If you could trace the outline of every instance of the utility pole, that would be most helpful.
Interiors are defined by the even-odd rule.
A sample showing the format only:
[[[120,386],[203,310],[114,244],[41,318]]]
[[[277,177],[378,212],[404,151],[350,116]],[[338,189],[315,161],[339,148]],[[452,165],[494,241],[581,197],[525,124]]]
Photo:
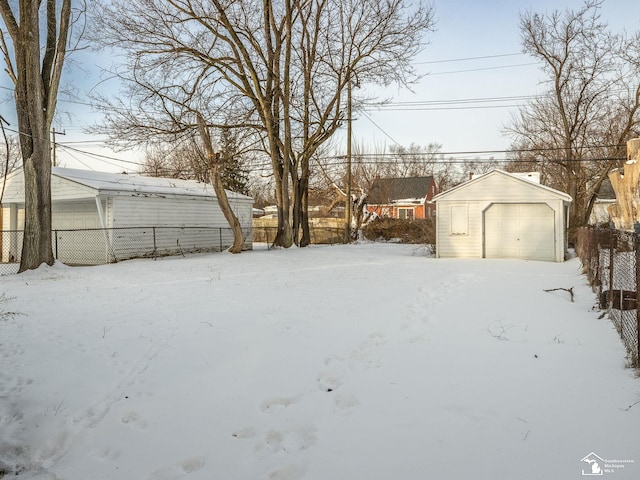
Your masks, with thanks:
[[[66,131],[60,132],[56,132],[55,128],[56,127],[52,128],[52,164],[54,167],[57,166],[56,159],[56,133],[60,134],[61,135],[66,135]]]
[[[347,96],[347,136],[346,159],[346,165],[347,169],[346,176],[346,186],[345,190],[346,194],[345,205],[345,218],[346,222],[345,229],[346,243],[350,243],[351,239],[351,219],[352,215],[351,186],[351,175],[352,123],[352,93],[351,70],[349,67],[348,71]]]

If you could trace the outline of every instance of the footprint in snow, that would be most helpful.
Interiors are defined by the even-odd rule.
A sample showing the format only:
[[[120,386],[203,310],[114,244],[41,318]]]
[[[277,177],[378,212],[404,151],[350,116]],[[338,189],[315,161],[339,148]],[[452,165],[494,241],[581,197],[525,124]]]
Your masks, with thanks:
[[[337,393],[334,399],[334,403],[337,412],[343,413],[347,413],[353,408],[359,405],[359,401],[356,396],[350,393],[345,392]]]
[[[257,451],[265,449],[272,453],[284,452],[301,451],[308,449],[316,443],[316,428],[310,425],[304,425],[290,428],[286,430],[270,430],[265,433],[263,443],[256,446]]]
[[[143,430],[147,427],[147,422],[136,412],[127,412],[122,418],[121,421],[123,424]]]
[[[320,373],[316,379],[318,384],[319,389],[324,392],[331,392],[339,388],[342,384],[341,375],[335,372],[330,371],[326,371]]]
[[[277,397],[265,400],[261,405],[261,411],[265,413],[272,413],[277,410],[281,408],[285,408],[290,406],[296,403],[300,400],[300,396],[293,397]]]
[[[287,465],[270,473],[267,478],[269,480],[299,480],[304,478],[305,471],[302,467],[295,465]]]
[[[161,468],[151,473],[147,480],[177,480],[183,478],[187,474],[195,473],[203,468],[206,462],[206,457],[202,456],[193,456],[185,459],[173,466]]]

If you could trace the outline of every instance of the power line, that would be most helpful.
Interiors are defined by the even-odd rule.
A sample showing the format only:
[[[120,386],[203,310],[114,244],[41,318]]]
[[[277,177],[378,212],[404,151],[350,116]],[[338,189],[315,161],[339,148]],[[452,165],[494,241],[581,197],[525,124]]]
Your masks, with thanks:
[[[573,150],[569,147],[545,147],[541,148],[511,149],[481,150],[457,151],[442,152],[438,151],[434,152],[393,152],[371,153],[359,153],[360,156],[374,157],[383,156],[422,156],[435,155],[442,156],[465,155],[492,154],[523,153],[562,151]],[[627,144],[598,144],[594,145],[587,145],[580,147],[573,147],[578,150],[587,150],[625,147]]]
[[[403,146],[399,143],[392,137],[374,121],[365,111],[362,111],[363,115],[379,130],[388,138],[398,146],[400,147]]]
[[[542,95],[531,95],[509,96],[462,98],[454,99],[432,100],[423,100],[388,102],[380,104],[381,108],[387,105],[436,105],[476,103],[511,101],[517,101],[532,100],[547,96],[549,95],[544,94]]]
[[[427,74],[427,77],[430,76],[450,74],[463,73],[483,71],[496,70],[501,69],[522,67],[527,66],[538,65],[538,62],[533,62],[529,63],[514,64],[498,66],[480,68],[459,70],[440,72],[432,72]]]
[[[96,157],[96,158],[110,160],[140,166],[144,163],[127,160],[111,156],[90,152],[76,148],[65,145],[60,145],[62,148],[89,156]]]
[[[86,167],[86,168],[90,170],[94,171],[96,170],[89,165],[88,165],[84,162],[78,158],[73,154],[71,152],[67,152],[68,155],[75,160]]]
[[[471,163],[478,165],[539,164],[546,162],[556,162],[571,163],[625,161],[626,157],[615,157],[611,156],[592,158],[581,158],[565,159],[561,158],[549,159],[536,158],[532,159],[486,158],[455,158],[451,155],[487,154],[492,153],[512,153],[507,150],[496,150],[492,151],[444,152],[433,152],[411,153],[405,152],[370,154],[354,154],[354,165],[382,165],[423,166],[428,163],[434,170],[441,166],[452,165],[465,165]],[[72,148],[70,149],[115,166],[119,166],[105,160],[111,160],[143,167],[143,163],[126,160]],[[346,157],[342,155],[328,155],[317,158],[326,167],[344,167]],[[271,168],[271,160],[264,159],[264,161],[250,162],[247,166],[250,171],[258,171]],[[513,151],[518,152],[561,151],[565,148],[550,148],[546,149],[523,149]],[[402,158],[407,156],[413,156],[418,158]],[[73,156],[76,160],[80,161],[77,157]],[[84,162],[80,162],[89,168]],[[419,158],[421,156],[429,158]]]
[[[467,57],[450,59],[438,60],[419,62],[415,62],[415,64],[429,64],[446,63],[466,61],[496,58],[514,56],[524,55],[523,53],[517,52],[512,53],[501,54],[480,56],[471,57]]]
[[[380,111],[443,111],[466,110],[486,109],[501,108],[512,108],[523,107],[523,104],[508,104],[506,105],[467,106],[457,107],[396,107],[384,108]]]

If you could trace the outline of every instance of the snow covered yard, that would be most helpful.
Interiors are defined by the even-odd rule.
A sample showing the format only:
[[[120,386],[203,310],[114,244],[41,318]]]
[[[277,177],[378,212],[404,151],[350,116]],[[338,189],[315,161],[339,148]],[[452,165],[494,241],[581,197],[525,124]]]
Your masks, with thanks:
[[[595,299],[575,259],[563,264],[502,260],[448,260],[431,258],[415,246],[363,244],[199,256],[130,261],[101,267],[71,268],[60,265],[17,276],[0,277],[0,290],[8,299],[0,309],[22,314],[0,321],[0,470],[21,472],[17,478],[46,480],[301,479],[580,479],[592,466],[582,459],[593,453],[610,464],[613,479],[640,478],[640,380],[625,365],[625,353],[614,327],[594,309]],[[575,304],[566,291],[543,292],[556,287],[574,287]]]

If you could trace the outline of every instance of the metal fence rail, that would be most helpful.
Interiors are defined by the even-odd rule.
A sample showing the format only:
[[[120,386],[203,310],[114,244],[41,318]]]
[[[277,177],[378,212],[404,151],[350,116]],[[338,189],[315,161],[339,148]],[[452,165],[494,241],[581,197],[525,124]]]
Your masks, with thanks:
[[[310,242],[313,244],[328,244],[332,245],[345,243],[345,228],[329,227],[322,227],[310,226]],[[253,241],[266,243],[269,247],[275,239],[277,232],[277,227],[265,226],[253,226]]]
[[[631,232],[605,228],[585,227],[578,230],[576,251],[582,262],[583,267],[593,288],[598,294],[600,308],[608,310],[609,315],[629,353],[632,366],[640,367],[639,345],[640,341],[640,313],[637,308],[638,288],[640,284],[640,234]]]
[[[210,227],[152,227],[130,227],[103,229],[59,229],[52,231],[52,247],[55,259],[69,265],[98,265],[136,258],[152,258],[189,253],[222,251],[233,244],[233,234],[230,228]],[[0,237],[0,275],[16,273],[21,259],[23,231],[2,231]],[[251,232],[245,232],[247,245],[251,244]]]
[[[190,253],[223,251],[233,244],[233,234],[230,228],[206,227],[170,227],[150,226],[148,227],[128,227],[104,229],[57,229],[52,231],[52,247],[55,259],[69,265],[98,265],[136,258],[152,258]],[[22,251],[23,231],[0,231],[0,275],[12,274],[18,271]],[[311,244],[339,244],[345,241],[344,228],[312,227],[310,230]],[[246,245],[256,242],[272,243],[277,233],[277,227],[255,227],[249,232],[245,232]]]

